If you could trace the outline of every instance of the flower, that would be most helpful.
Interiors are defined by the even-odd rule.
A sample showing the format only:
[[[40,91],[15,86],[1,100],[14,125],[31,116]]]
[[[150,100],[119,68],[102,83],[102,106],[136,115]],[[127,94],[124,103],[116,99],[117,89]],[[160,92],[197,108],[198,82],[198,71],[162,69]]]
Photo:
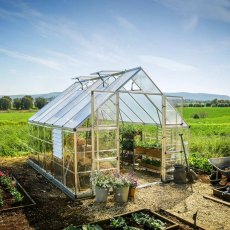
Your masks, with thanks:
[[[136,178],[135,178],[133,173],[130,173],[130,175],[129,173],[127,177],[130,183],[130,187],[135,188],[138,186],[138,183]]]
[[[102,188],[110,188],[111,186],[111,180],[109,174],[104,173],[99,171],[95,171],[97,172],[92,173],[90,180],[92,183],[92,185]]]
[[[0,176],[4,176],[3,172],[1,170],[0,172]]]
[[[113,181],[112,181],[114,189],[115,188],[128,187],[130,186],[130,182],[128,178],[125,176],[118,173],[114,173]]]

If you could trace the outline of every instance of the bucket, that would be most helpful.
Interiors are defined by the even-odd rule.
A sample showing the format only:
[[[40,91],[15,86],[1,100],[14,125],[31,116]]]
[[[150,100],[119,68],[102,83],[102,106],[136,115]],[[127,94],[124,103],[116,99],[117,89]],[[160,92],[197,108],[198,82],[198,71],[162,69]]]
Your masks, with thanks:
[[[128,201],[129,187],[121,187],[119,188],[115,188],[114,190],[114,194],[115,202],[120,203],[124,203]]]
[[[101,203],[105,203],[107,202],[108,192],[108,188],[101,188],[97,186],[95,187],[96,201],[96,202]]]
[[[185,184],[187,182],[186,177],[186,171],[184,166],[180,164],[176,164],[175,166],[174,164],[174,168],[175,168],[173,172],[174,182],[174,183],[179,184]]]

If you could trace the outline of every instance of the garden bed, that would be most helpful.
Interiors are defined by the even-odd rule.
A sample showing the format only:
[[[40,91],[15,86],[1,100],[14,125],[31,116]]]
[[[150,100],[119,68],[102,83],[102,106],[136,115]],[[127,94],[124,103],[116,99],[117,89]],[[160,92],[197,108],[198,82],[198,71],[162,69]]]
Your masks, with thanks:
[[[36,204],[33,200],[25,190],[16,179],[12,176],[6,176],[1,172],[1,177],[5,176],[5,181],[4,180],[0,178],[0,212],[9,211],[27,207],[32,206]],[[9,183],[8,185],[6,184]]]
[[[135,230],[142,229],[157,229],[155,230],[162,229],[169,230],[176,229],[180,229],[178,224],[159,214],[150,210],[146,209],[142,209],[137,211],[126,213],[122,215],[114,216],[111,220],[110,218],[88,224],[88,227],[96,227],[97,225],[98,229],[101,229],[105,230],[110,229],[131,229]],[[84,229],[85,225],[81,226],[76,227],[76,229]]]

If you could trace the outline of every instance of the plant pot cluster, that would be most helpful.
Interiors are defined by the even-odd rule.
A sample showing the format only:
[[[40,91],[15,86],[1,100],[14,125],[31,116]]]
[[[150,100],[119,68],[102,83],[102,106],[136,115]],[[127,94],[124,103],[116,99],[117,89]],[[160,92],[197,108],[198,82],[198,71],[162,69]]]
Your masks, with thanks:
[[[112,190],[114,195],[114,199],[116,203],[123,203],[127,202],[129,197],[134,198],[135,192],[137,186],[137,182],[135,178],[131,175],[126,176],[116,173],[110,174],[112,173],[106,173],[98,171],[97,171],[93,173],[91,177],[91,181],[95,189],[96,202],[101,203],[105,203],[107,202],[107,198],[110,190]]]

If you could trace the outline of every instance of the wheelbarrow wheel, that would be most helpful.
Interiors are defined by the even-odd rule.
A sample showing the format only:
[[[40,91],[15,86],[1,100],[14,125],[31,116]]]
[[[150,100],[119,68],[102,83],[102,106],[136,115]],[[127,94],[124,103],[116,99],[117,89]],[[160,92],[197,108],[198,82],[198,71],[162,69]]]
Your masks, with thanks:
[[[216,172],[211,172],[213,173],[209,176],[210,182],[212,185],[216,185],[220,183],[222,176],[222,174],[218,171]]]

